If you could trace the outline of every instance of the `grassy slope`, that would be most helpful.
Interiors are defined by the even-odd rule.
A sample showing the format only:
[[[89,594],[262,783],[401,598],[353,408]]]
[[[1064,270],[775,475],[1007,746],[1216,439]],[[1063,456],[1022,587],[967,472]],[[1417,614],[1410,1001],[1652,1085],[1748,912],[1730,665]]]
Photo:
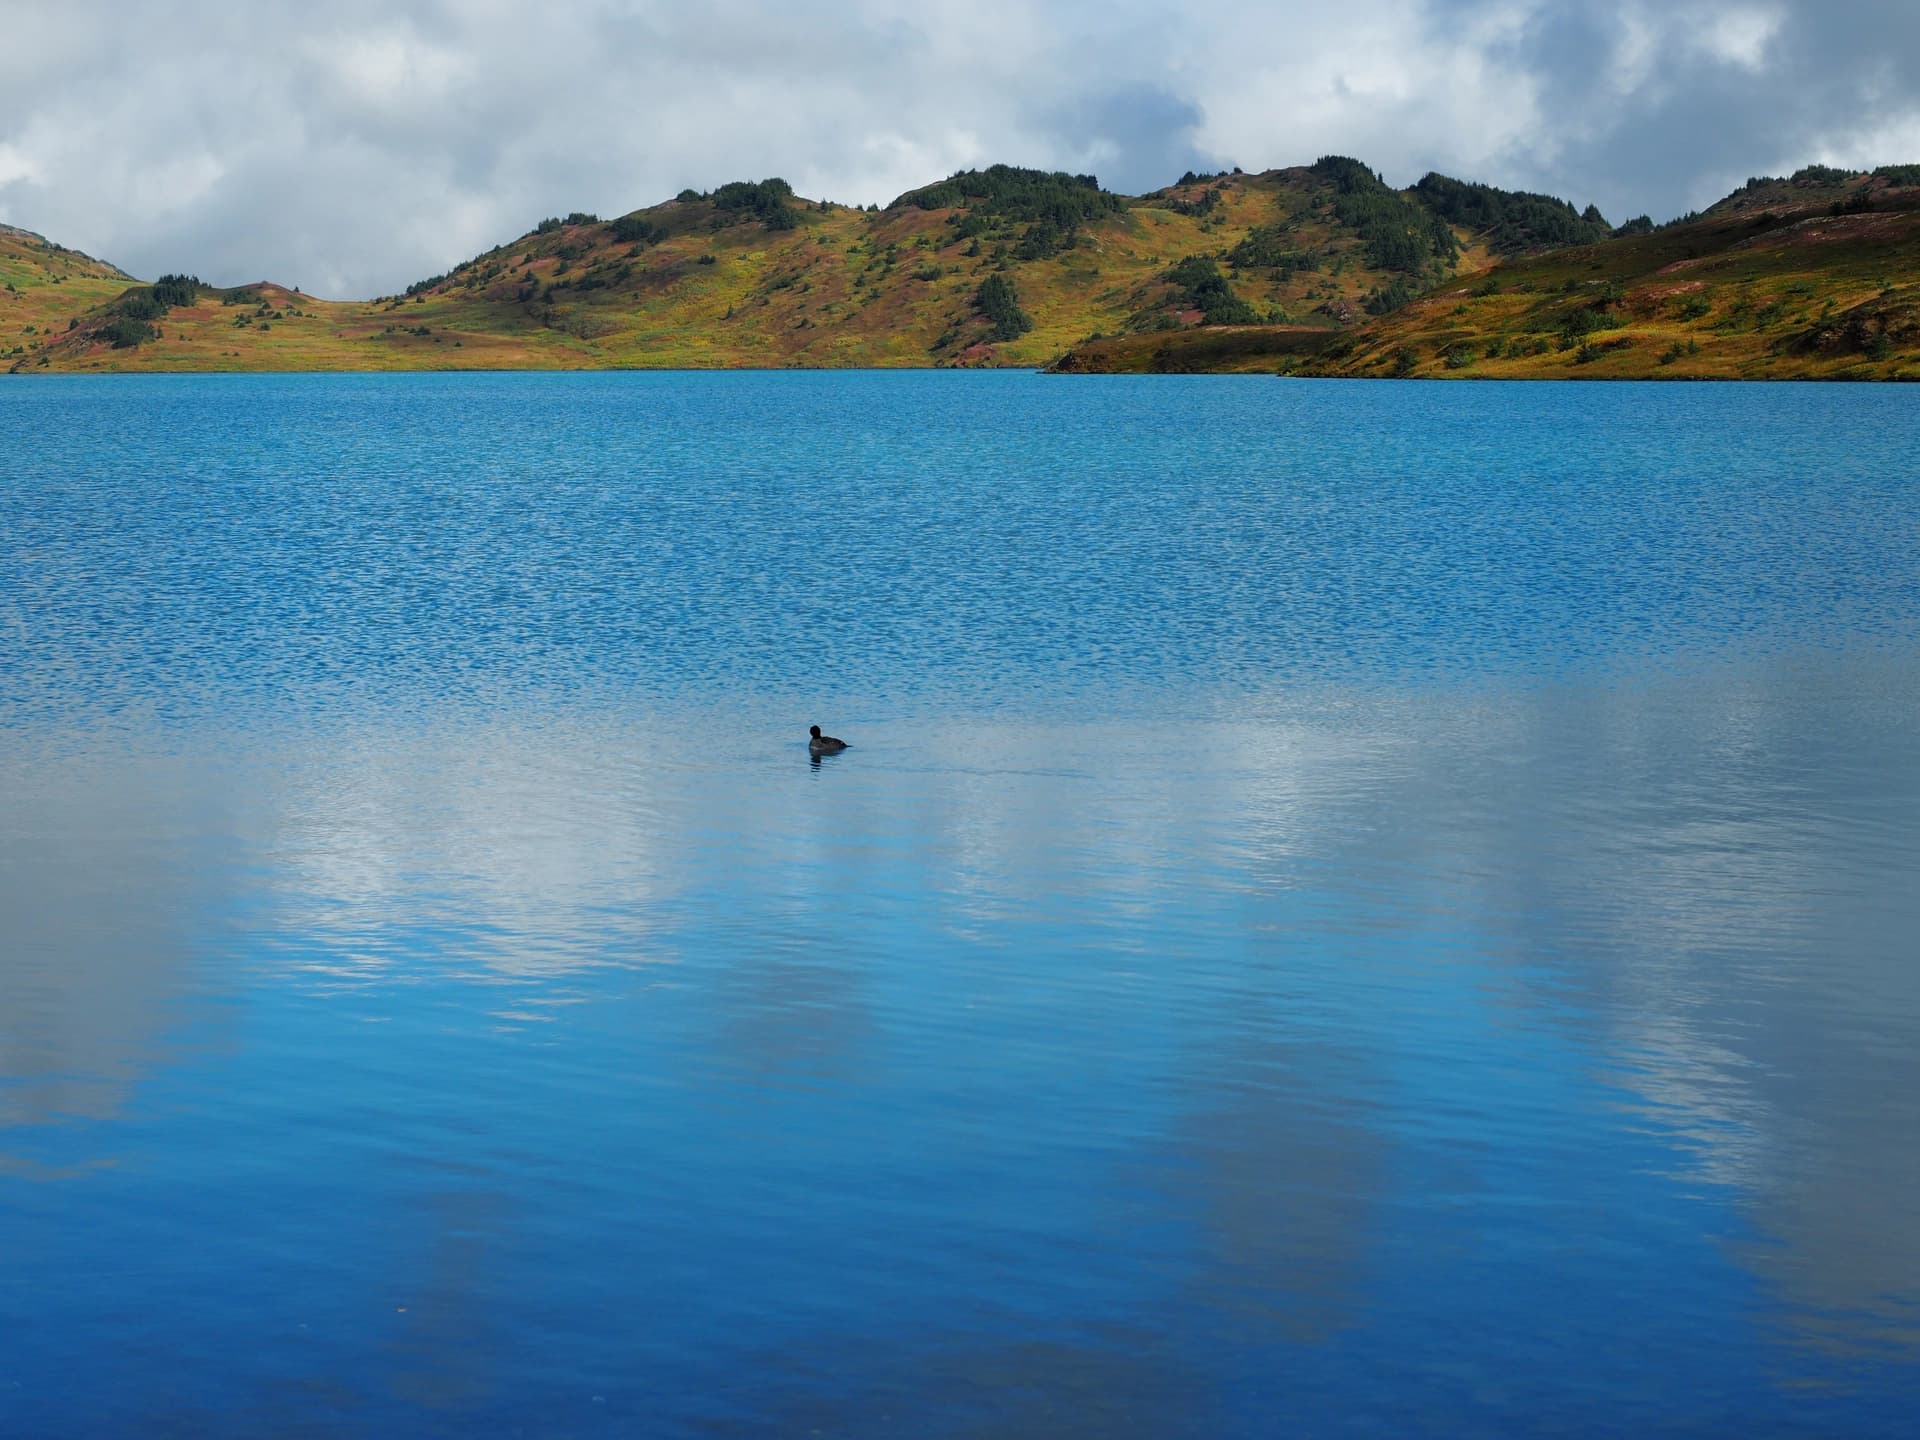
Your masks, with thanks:
[[[38,353],[67,331],[68,324],[116,296],[131,283],[130,278],[110,265],[56,245],[31,232],[0,224],[0,367],[10,367],[24,358],[37,358]]]
[[[1133,199],[1120,214],[1088,224],[1075,247],[1049,259],[1006,262],[1034,330],[1013,341],[991,343],[971,297],[995,265],[994,248],[1017,239],[1020,227],[981,237],[981,253],[970,257],[944,211],[899,204],[879,213],[796,201],[798,226],[787,232],[719,213],[706,201],[672,202],[636,213],[666,230],[667,239],[634,252],[601,223],[529,235],[477,257],[416,297],[366,302],[322,302],[267,285],[210,294],[160,320],[161,340],[115,351],[83,329],[26,359],[25,368],[163,370],[1011,365],[1039,366],[1094,332],[1182,323],[1163,273],[1184,255],[1226,252],[1256,224],[1292,223],[1291,244],[1323,253],[1323,268],[1278,281],[1270,271],[1235,277],[1235,291],[1254,306],[1330,330],[1383,275],[1364,267],[1357,242],[1323,212],[1328,187],[1304,169],[1223,178]],[[1176,211],[1211,188],[1219,198],[1204,217]],[[249,291],[266,303],[226,303]]]
[[[0,229],[0,362],[18,370],[274,370],[806,366],[1040,365],[1066,352],[1059,368],[1521,378],[1920,378],[1920,191],[1861,182],[1767,183],[1731,196],[1698,219],[1654,233],[1493,262],[1466,234],[1460,276],[1399,311],[1343,334],[1361,295],[1385,277],[1364,267],[1358,241],[1330,219],[1327,186],[1304,168],[1221,179],[1146,195],[1084,228],[1078,245],[1051,259],[1003,262],[1035,329],[1013,341],[991,343],[971,297],[1021,228],[1000,226],[971,258],[944,211],[899,204],[881,213],[796,201],[798,227],[782,232],[717,211],[708,201],[671,202],[642,212],[666,237],[635,252],[599,223],[533,234],[477,257],[413,298],[324,303],[269,284],[207,294],[159,321],[160,340],[114,351],[93,333],[127,280],[119,271],[20,232]],[[1186,254],[1227,252],[1256,224],[1288,226],[1288,245],[1319,253],[1323,267],[1281,280],[1259,270],[1233,276],[1238,295],[1289,324],[1203,328],[1174,306],[1165,271]],[[1874,210],[1833,217],[1828,208],[1869,187]],[[1584,310],[1599,328],[1575,341],[1566,325]],[[1210,189],[1219,197],[1207,215],[1179,212]]]
[[[1227,344],[1193,333],[1170,337],[1136,336],[1081,348],[1062,360],[1062,369],[1121,371],[1174,370],[1255,371],[1334,375],[1482,378],[1920,378],[1920,191],[1854,181],[1838,184],[1776,183],[1728,198],[1694,221],[1657,232],[1523,257],[1441,286],[1412,304],[1334,341],[1265,328],[1242,332]],[[1835,216],[1829,208],[1870,187],[1873,211]],[[1575,338],[1584,311],[1599,328]]]

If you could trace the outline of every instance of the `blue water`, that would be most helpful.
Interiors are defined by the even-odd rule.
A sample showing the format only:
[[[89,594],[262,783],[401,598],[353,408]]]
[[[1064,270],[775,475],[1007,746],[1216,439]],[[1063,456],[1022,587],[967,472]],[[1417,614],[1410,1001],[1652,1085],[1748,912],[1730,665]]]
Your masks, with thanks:
[[[1920,397],[1903,387],[1370,384],[982,373],[32,379],[0,390],[0,1435],[1138,1436],[1911,1433],[1920,1377]],[[855,747],[811,764],[809,722]]]

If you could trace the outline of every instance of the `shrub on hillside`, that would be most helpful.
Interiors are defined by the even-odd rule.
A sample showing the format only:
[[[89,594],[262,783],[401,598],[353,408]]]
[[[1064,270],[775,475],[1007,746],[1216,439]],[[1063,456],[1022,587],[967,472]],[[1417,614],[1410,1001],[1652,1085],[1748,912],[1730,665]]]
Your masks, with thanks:
[[[195,303],[203,284],[196,276],[173,274],[161,275],[150,289],[153,299],[163,307],[190,306]]]
[[[952,208],[969,212],[957,223],[963,239],[988,232],[992,219],[1029,226],[1015,254],[1020,259],[1044,259],[1074,246],[1081,224],[1124,209],[1123,200],[1100,189],[1096,176],[1044,171],[997,164],[986,169],[957,172],[946,180],[899,197],[895,205],[909,204],[924,210]]]
[[[643,217],[630,215],[618,218],[611,222],[611,237],[617,243],[633,245],[656,244],[666,237],[666,230]]]
[[[1122,210],[1124,201],[1100,189],[1097,178],[1091,174],[1075,175],[997,164],[982,170],[961,171],[941,182],[904,195],[894,204],[910,204],[922,209],[963,208],[1024,223],[1051,219],[1060,229]]]
[[[1048,219],[1032,224],[1013,252],[1014,259],[1025,261],[1051,258],[1076,243],[1077,231],[1062,228]]]
[[[1389,188],[1372,170],[1350,157],[1326,156],[1315,162],[1312,171],[1335,188],[1331,207],[1336,219],[1360,238],[1370,267],[1417,274],[1430,260],[1443,266],[1457,259],[1458,246],[1445,216],[1411,201]]]
[[[1589,341],[1580,345],[1574,356],[1574,363],[1582,365],[1590,364],[1610,353],[1629,348],[1635,343],[1630,336],[1620,336],[1606,341],[1596,342]]]
[[[1258,324],[1258,316],[1251,306],[1237,296],[1211,256],[1187,256],[1164,277],[1180,288],[1177,301],[1181,308],[1201,310],[1203,324]]]
[[[988,276],[980,285],[975,296],[975,308],[992,326],[989,338],[995,341],[1005,341],[1015,339],[1034,328],[1032,320],[1020,307],[1016,289],[1012,280],[997,273]]]
[[[114,301],[109,317],[97,334],[117,349],[132,348],[159,335],[154,323],[167,315],[173,306],[194,304],[202,285],[196,276],[169,274],[163,276],[151,286],[131,289]]]
[[[1403,307],[1412,301],[1418,293],[1415,287],[1403,276],[1392,276],[1385,284],[1371,289],[1363,299],[1363,308],[1371,315],[1383,315]]]
[[[158,336],[158,330],[145,319],[124,312],[113,315],[97,333],[100,338],[107,340],[113,349],[131,349]]]
[[[1603,309],[1590,306],[1582,306],[1570,312],[1563,320],[1559,333],[1561,350],[1570,349],[1581,343],[1586,336],[1603,329],[1612,328],[1619,323]]]
[[[1317,272],[1321,267],[1320,256],[1289,245],[1287,235],[1275,226],[1256,226],[1227,254],[1228,262],[1237,269],[1259,268],[1275,270],[1275,280],[1284,281],[1297,271]]]
[[[1612,233],[1592,206],[1584,216],[1568,202],[1545,194],[1502,190],[1485,184],[1465,182],[1431,172],[1414,186],[1414,195],[1423,206],[1448,221],[1482,233],[1495,253],[1510,254],[1597,241]]]
[[[1175,213],[1190,217],[1201,218],[1208,216],[1218,208],[1221,202],[1219,189],[1210,188],[1203,191],[1197,200],[1189,201],[1177,198],[1169,200],[1166,207]]]
[[[724,212],[749,215],[763,222],[769,230],[792,230],[798,223],[789,203],[793,195],[792,188],[783,178],[774,177],[758,182],[735,181],[720,186],[707,197],[716,208]]]

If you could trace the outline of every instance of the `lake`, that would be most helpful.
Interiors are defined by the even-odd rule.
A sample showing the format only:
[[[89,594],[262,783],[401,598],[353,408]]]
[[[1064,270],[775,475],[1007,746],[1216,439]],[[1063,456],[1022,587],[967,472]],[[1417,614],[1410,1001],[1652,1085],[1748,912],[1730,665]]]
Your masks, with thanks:
[[[1907,387],[1421,384],[939,373],[43,378],[0,387],[0,1434],[27,1436],[1059,1436],[1909,1434],[1920,1397],[1920,395]],[[854,747],[813,763],[809,723]]]

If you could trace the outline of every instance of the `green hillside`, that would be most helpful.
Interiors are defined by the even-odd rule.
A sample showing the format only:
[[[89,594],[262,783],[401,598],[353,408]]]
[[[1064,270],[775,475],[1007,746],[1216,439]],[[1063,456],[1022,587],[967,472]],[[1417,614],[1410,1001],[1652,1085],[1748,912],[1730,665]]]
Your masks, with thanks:
[[[1755,180],[1702,215],[1659,227],[1644,217],[1615,228],[1589,206],[1432,175],[1398,191],[1357,160],[1327,156],[1309,167],[1194,176],[1144,196],[1113,195],[1089,177],[1000,166],[957,174],[869,210],[796,196],[783,181],[734,182],[616,217],[558,216],[394,297],[328,303],[268,282],[217,289],[181,275],[138,286],[116,270],[22,232],[0,229],[0,363],[16,370],[375,370],[473,368],[1047,366],[1076,371],[1255,370],[1344,375],[1669,376],[1902,375],[1919,363],[1912,341],[1920,173],[1902,166],[1859,177],[1821,169]]]
[[[1353,323],[1384,296],[1408,293],[1487,258],[1466,238],[1352,164],[1365,180],[1323,164],[1260,174],[1191,175],[1150,196],[1117,196],[1080,177],[999,167],[961,174],[869,210],[794,196],[782,181],[738,182],[613,218],[561,216],[400,294],[367,302],[322,302],[270,284],[201,291],[157,317],[137,294],[94,305],[63,341],[23,357],[28,369],[371,369],[481,367],[1042,365],[1091,333],[1171,332],[1212,323],[1295,323],[1333,330]]]
[[[1364,377],[1507,378],[1920,379],[1920,167],[1888,167],[1869,176],[1813,168],[1784,179],[1759,178],[1703,213],[1663,226],[1636,221],[1602,240],[1502,258],[1478,272],[1454,277],[1394,311],[1340,336],[1272,327],[1243,327],[1159,337],[1138,334],[1076,347],[1056,364],[1064,371],[1245,371]]]
[[[56,244],[33,232],[0,223],[0,368],[9,368],[36,357],[90,313],[124,291],[132,279],[114,266]]]

